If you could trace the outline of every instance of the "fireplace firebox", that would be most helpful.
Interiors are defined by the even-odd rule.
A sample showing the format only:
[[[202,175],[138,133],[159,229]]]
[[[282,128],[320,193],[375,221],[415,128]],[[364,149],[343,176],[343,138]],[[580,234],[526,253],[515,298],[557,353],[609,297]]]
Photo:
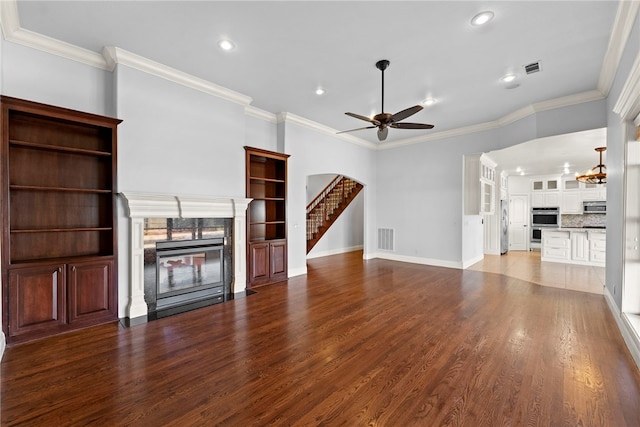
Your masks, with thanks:
[[[224,238],[189,241],[169,241],[156,243],[156,284],[157,288],[156,301],[156,310],[161,310],[178,305],[182,305],[201,300],[213,298],[218,302],[224,301],[224,281],[223,248]]]
[[[144,222],[144,297],[149,309],[147,320],[151,320],[226,301],[232,297],[231,288],[233,277],[232,250],[232,219],[212,218],[147,218]]]

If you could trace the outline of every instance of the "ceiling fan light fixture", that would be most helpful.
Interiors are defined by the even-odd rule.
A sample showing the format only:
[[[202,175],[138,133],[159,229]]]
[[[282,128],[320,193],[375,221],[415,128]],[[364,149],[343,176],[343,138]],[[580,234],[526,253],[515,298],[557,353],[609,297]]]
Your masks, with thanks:
[[[484,11],[475,15],[471,20],[471,24],[474,26],[480,26],[485,24],[492,20],[495,14],[491,11]]]
[[[428,106],[426,107],[434,105],[437,101],[436,99],[431,97],[428,97],[422,101],[423,105]]]
[[[602,158],[603,154],[602,153],[606,151],[606,147],[598,147],[594,150],[599,153],[599,164],[597,165],[586,173],[585,174],[576,176],[577,180],[584,183],[595,184],[606,184],[606,167],[603,162]]]

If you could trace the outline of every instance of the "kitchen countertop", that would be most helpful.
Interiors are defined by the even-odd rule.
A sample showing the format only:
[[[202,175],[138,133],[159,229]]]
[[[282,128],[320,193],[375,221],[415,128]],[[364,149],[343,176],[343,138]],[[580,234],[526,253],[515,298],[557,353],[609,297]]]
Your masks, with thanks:
[[[542,229],[543,233],[545,231],[577,231],[581,232],[585,231],[601,233],[605,233],[606,232],[606,228],[600,228],[580,227],[562,227],[558,228],[546,228]]]

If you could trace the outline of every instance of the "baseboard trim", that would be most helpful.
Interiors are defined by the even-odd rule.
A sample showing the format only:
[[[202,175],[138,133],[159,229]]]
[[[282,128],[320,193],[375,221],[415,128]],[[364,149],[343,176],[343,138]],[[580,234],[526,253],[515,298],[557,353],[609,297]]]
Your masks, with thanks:
[[[604,294],[605,300],[614,318],[625,343],[638,369],[640,370],[640,337],[630,323],[625,313],[621,313],[614,301],[613,297],[610,293],[609,288],[605,287]]]
[[[340,254],[361,250],[363,250],[363,245],[358,245],[350,247],[342,248],[331,250],[320,252],[315,252],[311,251],[311,253],[307,255],[307,259],[311,259],[316,258],[328,256]]]
[[[378,258],[383,259],[417,264],[441,267],[460,269],[462,268],[462,262],[449,261],[443,260],[409,256],[393,254],[391,253],[377,252],[379,253],[373,254],[372,258]]]
[[[462,264],[462,269],[466,269],[478,262],[482,261],[484,258],[484,254],[482,254],[477,257],[473,259],[465,261]]]
[[[291,278],[296,276],[305,275],[307,274],[307,270],[306,265],[303,267],[292,269],[288,269],[288,278]]]

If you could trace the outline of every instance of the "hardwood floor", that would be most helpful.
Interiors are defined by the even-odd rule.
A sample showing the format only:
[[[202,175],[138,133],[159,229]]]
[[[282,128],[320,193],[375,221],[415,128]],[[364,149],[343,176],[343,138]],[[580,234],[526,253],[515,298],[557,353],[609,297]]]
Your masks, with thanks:
[[[605,268],[599,267],[541,261],[541,255],[539,251],[510,251],[503,255],[485,255],[483,260],[473,265],[468,269],[488,272],[497,273],[545,286],[576,290],[599,294],[603,294],[606,281]]]
[[[640,374],[629,355],[602,295],[541,286],[501,274],[425,266],[382,260],[363,261],[361,252],[308,260],[308,275],[260,288],[254,295],[126,329],[111,324],[7,348],[0,369],[1,426],[26,425],[174,426],[209,425],[244,426],[341,426],[498,426],[640,426]]]

